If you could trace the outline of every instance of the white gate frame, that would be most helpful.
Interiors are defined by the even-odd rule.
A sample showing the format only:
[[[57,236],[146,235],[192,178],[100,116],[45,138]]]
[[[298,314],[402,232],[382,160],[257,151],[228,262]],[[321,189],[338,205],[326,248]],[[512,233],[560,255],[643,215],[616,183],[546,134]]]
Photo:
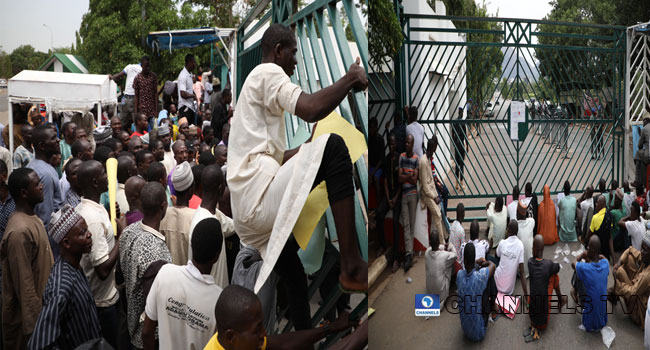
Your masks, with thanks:
[[[633,160],[632,130],[632,126],[637,125],[642,125],[644,114],[650,111],[650,22],[638,24],[627,28],[626,53],[625,101],[625,134],[624,151],[626,155],[625,159]],[[624,168],[624,178],[629,179],[634,176],[634,167],[633,162],[628,161]],[[638,54],[632,63],[632,53]],[[631,67],[637,67],[633,72]],[[637,94],[632,94],[637,90]]]

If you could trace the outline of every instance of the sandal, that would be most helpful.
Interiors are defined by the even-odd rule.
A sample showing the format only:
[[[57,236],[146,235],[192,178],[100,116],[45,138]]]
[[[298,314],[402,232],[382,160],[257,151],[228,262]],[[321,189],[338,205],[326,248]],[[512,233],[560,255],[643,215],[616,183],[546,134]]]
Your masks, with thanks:
[[[540,338],[539,332],[536,328],[532,327],[531,326],[532,331],[529,335],[524,337],[525,342],[528,343],[530,342],[539,340]]]

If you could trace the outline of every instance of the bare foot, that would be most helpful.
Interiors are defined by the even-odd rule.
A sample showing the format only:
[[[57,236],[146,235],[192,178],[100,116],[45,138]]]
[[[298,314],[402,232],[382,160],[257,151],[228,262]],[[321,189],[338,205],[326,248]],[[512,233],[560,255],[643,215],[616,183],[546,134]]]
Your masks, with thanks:
[[[342,287],[347,290],[351,291],[366,292],[368,291],[368,270],[367,263],[364,263],[347,271],[341,269],[341,272],[339,276],[339,281]]]

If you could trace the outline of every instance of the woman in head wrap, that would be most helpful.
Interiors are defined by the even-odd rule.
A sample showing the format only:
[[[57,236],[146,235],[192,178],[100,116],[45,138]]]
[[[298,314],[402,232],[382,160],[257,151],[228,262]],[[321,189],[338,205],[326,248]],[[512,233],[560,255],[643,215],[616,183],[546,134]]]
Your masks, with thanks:
[[[545,184],[543,191],[543,200],[539,206],[538,211],[538,233],[543,236],[545,245],[550,245],[559,241],[556,222],[556,214],[555,205],[551,199],[550,194],[550,187]]]

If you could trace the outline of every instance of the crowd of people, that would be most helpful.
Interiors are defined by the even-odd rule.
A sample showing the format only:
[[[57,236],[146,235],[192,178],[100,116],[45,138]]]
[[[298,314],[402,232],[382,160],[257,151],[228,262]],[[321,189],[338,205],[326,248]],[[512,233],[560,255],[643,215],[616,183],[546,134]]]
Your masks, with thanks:
[[[504,298],[513,296],[518,278],[523,292],[520,300],[528,312],[530,324],[524,335],[526,342],[540,340],[540,332],[548,326],[551,305],[561,309],[567,302],[570,294],[577,305],[582,306],[582,324],[587,331],[598,331],[607,325],[607,300],[613,304],[622,301],[626,310],[631,310],[631,320],[650,334],[645,316],[650,295],[650,233],[647,229],[649,194],[640,178],[633,183],[634,191],[626,180],[621,186],[614,179],[608,188],[605,179],[600,179],[595,187],[589,186],[579,195],[572,195],[571,182],[565,181],[562,192],[552,198],[549,185],[542,186],[540,203],[531,183],[525,183],[524,194],[515,185],[510,196],[497,198],[486,205],[487,226],[483,234],[477,220],[471,220],[468,233],[465,228],[465,207],[462,202],[456,205],[456,219],[447,224],[447,203],[449,193],[433,161],[438,143],[435,133],[427,141],[422,125],[417,122],[417,106],[403,108],[408,124],[404,125],[400,114],[396,113],[394,127],[386,132],[389,153],[384,152],[384,141],[378,132],[376,118],[370,122],[371,180],[377,191],[379,203],[376,213],[376,229],[380,255],[390,251],[386,258],[394,273],[401,264],[407,272],[412,265],[414,253],[413,242],[415,225],[421,229],[422,224],[416,222],[424,217],[416,215],[416,210],[426,208],[431,219],[428,225],[428,242],[424,242],[427,293],[439,294],[443,309],[450,295],[458,302],[461,328],[467,338],[478,342],[485,337],[488,324],[503,314],[507,299],[497,300],[497,296]],[[569,294],[563,294],[559,276],[560,264],[544,257],[544,247],[560,242],[579,242],[583,247],[571,264],[573,271]],[[384,234],[387,213],[393,211],[393,246],[388,248]],[[638,148],[645,150],[649,148],[648,138],[642,138]],[[466,133],[460,126],[453,124],[451,134]],[[456,176],[462,177],[462,161],[456,163]],[[610,272],[615,284],[608,289],[607,283]],[[452,143],[463,138],[452,136]],[[643,132],[650,129],[649,119]],[[462,191],[462,179],[456,186]],[[465,158],[456,154],[453,159]],[[403,233],[400,237],[400,223]]]
[[[285,110],[307,121],[316,122],[328,115],[352,89],[366,89],[368,79],[357,61],[337,83],[309,95],[289,80],[295,69],[296,38],[289,27],[273,24],[262,36],[263,62],[250,73],[233,108],[229,81],[221,88],[220,81],[198,67],[195,57],[189,53],[177,80],[160,84],[147,56],[109,77],[119,82],[125,77],[125,88],[118,116],[107,111],[100,126],[92,124],[97,112],[62,114],[47,123],[35,106],[12,104],[15,126],[13,133],[17,147],[13,154],[3,147],[0,154],[0,260],[2,264],[2,349],[70,349],[107,344],[117,349],[304,349],[328,336],[355,327],[355,331],[332,346],[336,349],[359,349],[367,344],[367,326],[349,318],[349,294],[343,294],[318,328],[312,325],[306,275],[291,232],[309,191],[325,179],[339,240],[340,260],[330,274],[334,282],[320,286],[323,299],[336,287],[348,293],[367,293],[367,265],[361,257],[356,240],[352,164],[344,140],[336,134],[322,135],[293,150],[286,149],[283,115]],[[276,308],[280,304],[289,308],[287,317],[296,332],[273,335],[277,331]],[[264,264],[270,264],[271,273],[263,278]],[[109,179],[113,163],[117,163],[115,179]],[[117,182],[115,193],[108,194],[111,181]],[[117,209],[114,216],[109,215],[113,203]]]

